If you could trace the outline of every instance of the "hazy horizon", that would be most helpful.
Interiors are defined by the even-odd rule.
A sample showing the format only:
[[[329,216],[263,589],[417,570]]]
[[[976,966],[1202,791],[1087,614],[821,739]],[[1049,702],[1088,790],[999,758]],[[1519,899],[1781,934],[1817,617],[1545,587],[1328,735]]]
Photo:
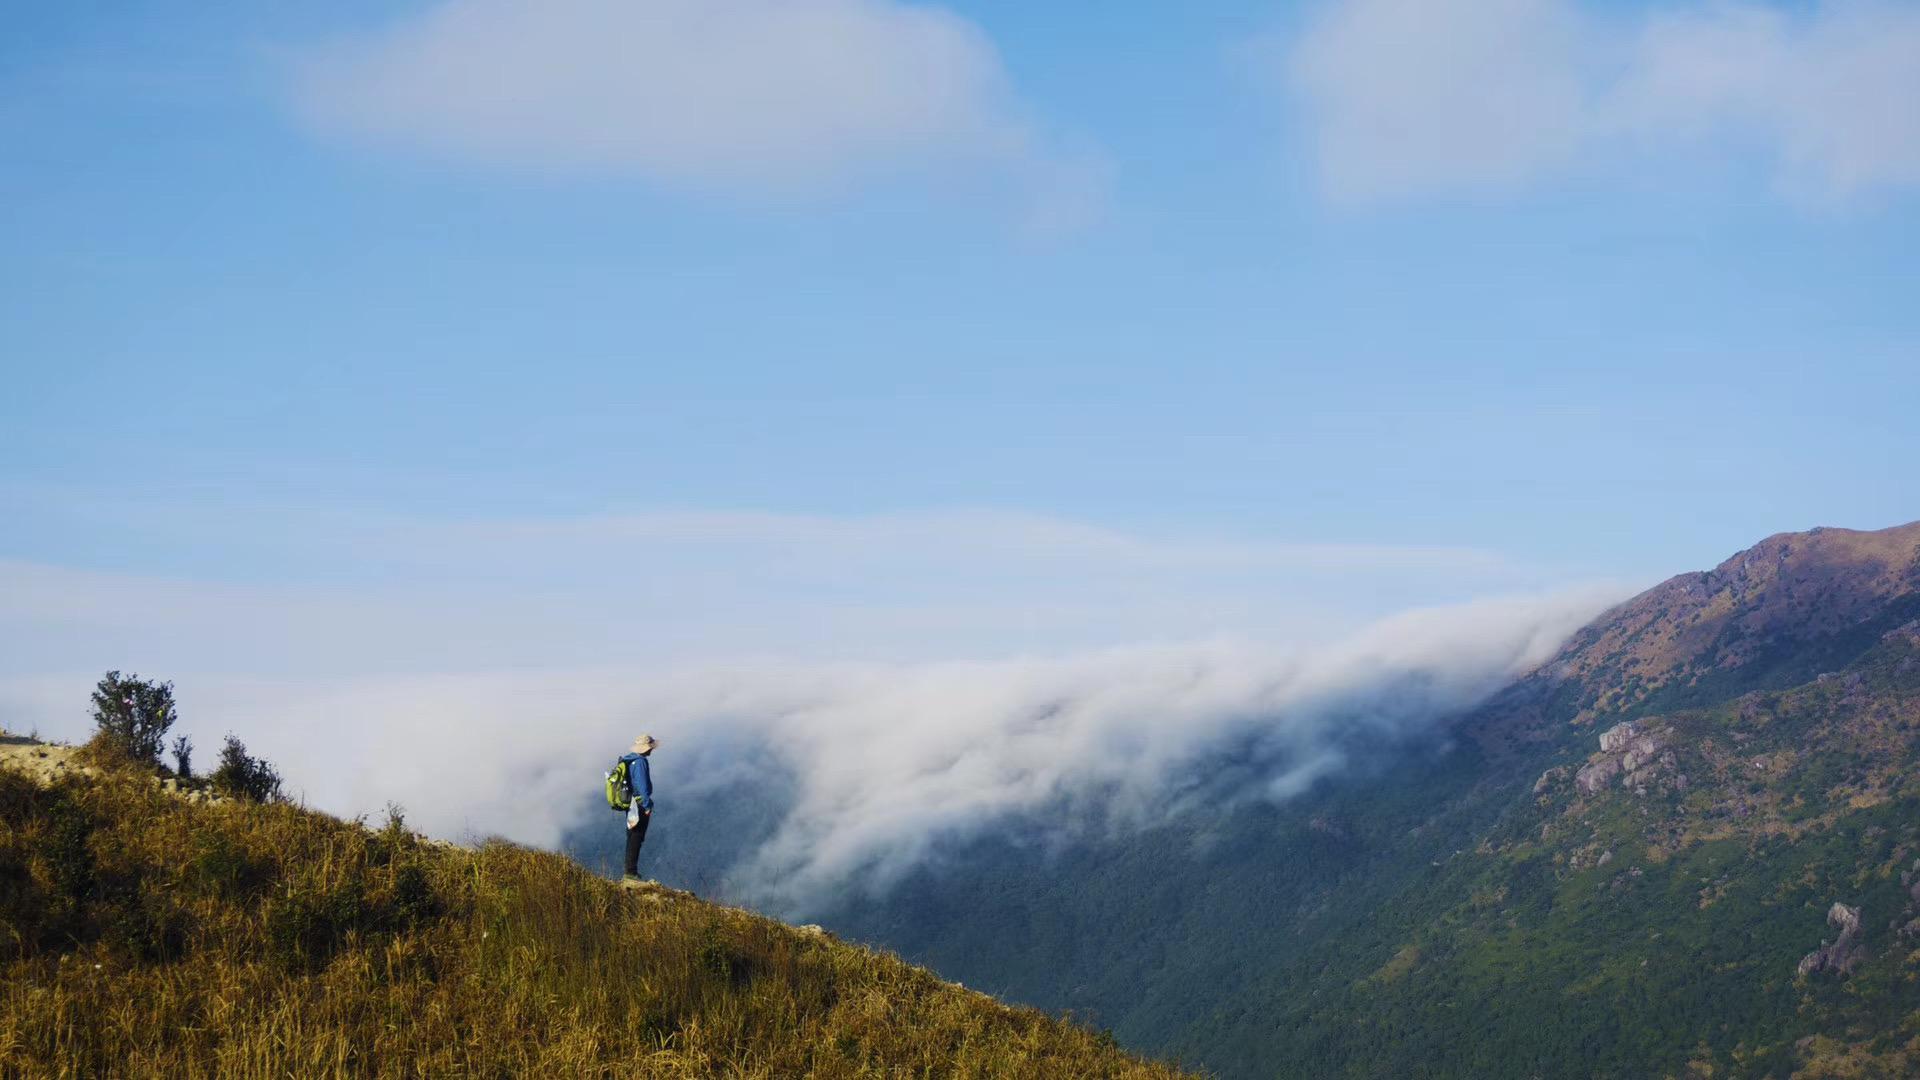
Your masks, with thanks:
[[[692,745],[820,740],[822,791],[807,792],[769,865],[797,881],[906,858],[980,812],[1108,784],[1086,742],[1184,736],[1195,750],[1257,730],[1282,741],[1270,786],[1328,769],[1325,694],[1398,731],[1423,729],[1510,676],[1608,602],[1785,530],[1886,527],[1919,517],[1920,387],[1920,7],[1906,0],[1579,3],[1573,0],[1313,0],[1062,9],[992,0],[447,0],[302,8],[216,3],[21,10],[0,49],[0,285],[0,518],[0,725],[82,738],[88,685],[109,668],[177,682],[186,730],[205,748],[236,729],[325,810],[364,813],[412,788],[431,748],[477,741],[498,801],[412,800],[437,831],[498,830],[552,843],[563,823],[538,807],[597,784],[607,743],[652,727]],[[1403,715],[1383,694],[1403,677],[1443,689]],[[1017,779],[943,796],[971,767]],[[958,738],[1011,749],[969,762]]]

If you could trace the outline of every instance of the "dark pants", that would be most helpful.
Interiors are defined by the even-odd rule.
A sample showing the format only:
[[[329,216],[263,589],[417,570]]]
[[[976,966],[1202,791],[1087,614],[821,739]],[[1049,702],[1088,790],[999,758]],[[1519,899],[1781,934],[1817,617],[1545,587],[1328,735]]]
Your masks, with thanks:
[[[650,813],[642,812],[637,823],[626,831],[626,839],[624,873],[628,875],[638,875],[637,862],[650,822]]]

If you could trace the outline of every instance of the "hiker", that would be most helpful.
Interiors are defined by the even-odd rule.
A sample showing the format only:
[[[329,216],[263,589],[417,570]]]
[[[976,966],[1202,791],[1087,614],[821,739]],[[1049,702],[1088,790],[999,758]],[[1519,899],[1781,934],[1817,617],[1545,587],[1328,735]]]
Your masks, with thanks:
[[[628,801],[626,820],[626,839],[623,883],[636,883],[640,881],[637,864],[640,851],[646,836],[653,806],[650,772],[647,758],[658,744],[654,736],[643,734],[633,742],[631,751],[618,759],[619,764],[625,766]]]

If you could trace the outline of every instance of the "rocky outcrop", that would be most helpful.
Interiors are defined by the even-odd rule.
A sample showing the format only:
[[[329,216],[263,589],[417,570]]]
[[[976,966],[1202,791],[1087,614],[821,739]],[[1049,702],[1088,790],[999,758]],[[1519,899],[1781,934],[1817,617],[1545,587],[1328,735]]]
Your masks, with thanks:
[[[1536,781],[1533,789],[1534,795],[1541,795],[1565,782],[1569,769],[1564,766],[1558,766],[1545,770]]]
[[[88,777],[97,776],[97,769],[79,761],[75,748],[56,744],[43,743],[35,739],[0,731],[0,766],[15,769],[28,774],[41,784],[53,783],[70,775]]]
[[[1601,733],[1599,737],[1599,744],[1602,753],[1615,753],[1625,750],[1629,742],[1638,732],[1638,727],[1631,721],[1618,724],[1608,730]]]
[[[1843,976],[1849,975],[1865,959],[1865,950],[1858,940],[1862,920],[1860,909],[1836,901],[1828,910],[1827,921],[1840,932],[1832,943],[1823,941],[1821,947],[1806,955],[1798,964],[1796,974],[1802,978],[1825,971],[1830,971]]]
[[[16,735],[0,729],[0,767],[23,772],[40,784],[53,784],[70,777],[94,778],[101,775],[100,769],[86,762],[79,748],[63,744],[42,742],[32,737]],[[153,782],[168,794],[195,804],[214,804],[228,801],[228,797],[214,792],[203,783],[183,782],[175,778],[154,776]]]
[[[1640,795],[1652,788],[1685,790],[1686,778],[1677,772],[1677,758],[1668,746],[1665,733],[1643,729],[1632,722],[1622,722],[1599,735],[1600,750],[1575,774],[1575,787],[1583,794],[1595,794],[1607,788],[1619,777],[1622,786]]]
[[[1579,770],[1575,778],[1576,789],[1585,794],[1594,794],[1606,787],[1622,771],[1619,757],[1601,756],[1591,761]]]

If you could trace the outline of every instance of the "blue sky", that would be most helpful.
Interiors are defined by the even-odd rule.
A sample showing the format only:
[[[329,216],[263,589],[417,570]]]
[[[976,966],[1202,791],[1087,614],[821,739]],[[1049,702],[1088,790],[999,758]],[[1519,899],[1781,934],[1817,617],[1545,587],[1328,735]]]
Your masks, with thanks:
[[[1691,155],[1652,175],[1555,177],[1509,192],[1429,193],[1357,207],[1319,192],[1295,105],[1244,71],[1246,41],[1299,27],[1314,11],[1281,5],[1107,5],[1101,17],[1006,3],[953,8],[990,38],[1027,113],[1103,164],[1099,217],[1065,236],[1029,236],[995,195],[881,181],[796,199],[696,190],[617,170],[550,176],[332,140],[301,120],[285,74],[305,48],[415,18],[409,5],[357,4],[320,14],[243,5],[126,5],[112,17],[78,8],[35,11],[4,45],[4,275],[11,381],[4,419],[7,485],[486,515],[688,506],[848,513],[965,505],[1304,540],[1483,545],[1630,572],[1691,565],[1777,527],[1886,524],[1912,516],[1914,486],[1892,465],[1914,452],[1916,204],[1908,185],[1813,204],[1780,195],[1752,154]],[[74,542],[55,522],[11,543],[14,556],[53,556]]]
[[[451,3],[45,5],[15,12],[0,46],[0,331],[8,392],[0,397],[2,675],[63,681],[107,667],[292,677],[732,655],[944,659],[1239,634],[1303,637],[1415,607],[1594,581],[1635,584],[1711,563],[1768,533],[1822,524],[1877,528],[1917,517],[1920,384],[1920,6],[1907,2],[1585,4],[1567,0],[1060,5],[823,0],[461,0]]]
[[[87,685],[110,666],[177,681],[187,730],[204,747],[238,729],[316,806],[354,814],[403,798],[425,828],[555,842],[597,761],[643,726],[663,736],[663,788],[729,772],[740,739],[767,741],[810,778],[767,865],[811,888],[902,868],[931,847],[1062,792],[1171,787],[1214,747],[1266,746],[1275,800],[1338,768],[1342,724],[1418,733],[1528,667],[1612,599],[1787,528],[1889,525],[1919,517],[1920,6],[1907,0],[1604,3],[1575,0],[1391,0],[1079,6],[879,0],[522,0],[274,5],[45,5],[13,13],[0,55],[0,727],[82,737]],[[457,742],[482,803],[424,773]]]

